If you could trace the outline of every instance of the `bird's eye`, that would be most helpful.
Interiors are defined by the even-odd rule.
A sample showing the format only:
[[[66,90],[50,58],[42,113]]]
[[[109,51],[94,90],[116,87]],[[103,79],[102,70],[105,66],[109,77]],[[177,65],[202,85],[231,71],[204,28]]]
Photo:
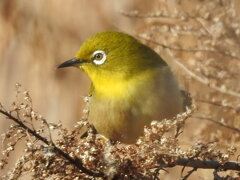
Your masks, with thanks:
[[[97,60],[101,60],[103,58],[103,54],[101,53],[97,53],[96,55],[95,53],[94,59]]]
[[[93,61],[96,65],[100,65],[104,63],[107,57],[104,51],[100,50],[98,50],[94,52],[93,55]]]

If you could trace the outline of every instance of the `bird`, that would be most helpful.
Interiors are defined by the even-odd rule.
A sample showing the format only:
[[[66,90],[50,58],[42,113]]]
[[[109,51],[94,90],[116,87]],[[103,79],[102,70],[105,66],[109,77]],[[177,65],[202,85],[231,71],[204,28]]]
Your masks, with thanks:
[[[148,125],[154,120],[160,121],[166,118],[172,118],[184,111],[184,100],[181,94],[178,83],[167,63],[152,49],[148,46],[142,43],[134,37],[126,33],[114,31],[105,31],[96,34],[88,38],[81,46],[75,57],[59,65],[58,68],[63,68],[72,66],[81,69],[91,79],[91,84],[89,93],[91,96],[90,100],[88,122],[92,124],[98,133],[113,141],[118,141],[127,144],[131,144],[136,143],[137,139],[143,134],[144,126]]]

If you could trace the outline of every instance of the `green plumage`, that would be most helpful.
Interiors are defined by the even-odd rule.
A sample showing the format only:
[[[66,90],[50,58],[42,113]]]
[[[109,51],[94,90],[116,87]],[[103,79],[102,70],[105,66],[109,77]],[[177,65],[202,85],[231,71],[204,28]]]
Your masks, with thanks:
[[[84,71],[90,78],[92,82],[91,92],[92,96],[90,104],[90,109],[89,120],[94,126],[99,133],[113,140],[118,140],[125,143],[134,143],[138,137],[142,134],[144,125],[148,125],[153,120],[160,120],[164,118],[171,118],[183,110],[183,103],[178,86],[169,67],[161,58],[161,57],[150,48],[144,45],[130,35],[118,32],[103,32],[91,37],[84,42],[76,56],[77,62],[85,62],[80,64],[75,65]]]

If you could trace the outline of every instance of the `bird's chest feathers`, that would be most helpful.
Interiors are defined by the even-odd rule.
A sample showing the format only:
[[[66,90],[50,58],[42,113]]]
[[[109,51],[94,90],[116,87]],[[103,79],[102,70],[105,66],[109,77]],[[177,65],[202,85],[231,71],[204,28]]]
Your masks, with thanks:
[[[152,111],[150,106],[154,106],[153,99],[157,99],[153,97],[155,87],[154,82],[153,73],[147,73],[146,75],[144,74],[126,79],[114,78],[114,76],[105,77],[105,78],[96,80],[93,83],[94,89],[92,93],[93,96],[91,101],[91,111],[95,113],[92,114],[102,114],[102,116],[107,117],[110,121],[114,121],[119,118],[119,121],[126,120],[126,117],[132,116],[135,117],[151,113]],[[94,119],[98,119],[100,117],[94,117]],[[144,103],[147,107],[143,106]],[[113,115],[115,117],[110,117]]]
[[[139,114],[140,109],[136,107],[136,102],[137,86],[137,82],[133,81],[118,81],[108,78],[108,80],[104,81],[101,80],[101,84],[95,83],[94,86],[93,96],[91,102],[89,120],[92,123],[99,133],[105,135],[106,137],[115,139],[118,137],[121,139],[126,137],[121,137],[128,134],[128,127],[132,127],[132,123],[135,122],[134,114]]]
[[[94,83],[94,94],[95,98],[102,98],[106,100],[113,100],[126,99],[131,98],[131,95],[135,93],[136,93],[138,84],[139,84],[137,79],[134,79],[126,80],[114,78],[109,76],[110,77],[100,78],[102,79],[98,78]]]
[[[155,87],[154,79],[156,79],[153,73],[149,72],[151,73],[141,74],[138,76],[133,77],[129,79],[116,79],[112,76],[106,77],[102,79],[98,77],[100,79],[94,79],[93,83],[94,89],[92,93],[92,96],[90,108],[89,120],[94,126],[98,132],[108,137],[115,139],[123,139],[129,137],[135,137],[141,133],[144,125],[146,125],[149,120],[151,120],[152,114],[155,114],[154,107],[159,107],[156,103],[160,102],[154,96],[156,88]],[[132,127],[135,127],[133,131]]]

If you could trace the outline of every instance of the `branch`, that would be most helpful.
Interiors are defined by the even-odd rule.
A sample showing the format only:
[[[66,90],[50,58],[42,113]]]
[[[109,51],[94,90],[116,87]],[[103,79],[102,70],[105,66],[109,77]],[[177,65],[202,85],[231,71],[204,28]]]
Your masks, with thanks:
[[[176,57],[173,57],[172,53],[169,52],[173,58],[175,63],[179,66],[193,78],[198,81],[202,83],[215,90],[228,95],[234,96],[240,98],[240,93],[235,91],[230,90],[223,87],[219,87],[215,85],[210,83],[210,81],[206,78],[201,77],[196,74],[189,69],[184,65],[177,60],[176,61]],[[189,49],[179,48],[169,47],[165,45],[144,37],[142,36],[137,36],[143,39],[161,46],[161,47],[166,48],[172,50],[186,51],[191,52],[203,51],[210,52],[221,53],[225,55],[233,57],[231,55],[224,53],[226,52],[221,52],[213,50],[209,50],[193,49]]]
[[[210,82],[207,78],[204,78],[199,76],[193,72],[184,65],[177,60],[175,60],[175,63],[179,66],[193,78],[198,81],[217,91],[221,93],[229,95],[240,98],[240,93],[235,91],[230,90],[222,87],[219,87],[211,83]]]
[[[210,121],[217,124],[221,126],[229,129],[237,132],[240,133],[240,129],[230,126],[218,121],[212,119],[207,117],[195,116],[192,117],[194,118],[201,119]]]
[[[21,120],[16,118],[6,111],[4,111],[0,109],[0,113],[4,115],[8,118],[15,122],[16,123],[25,130],[37,139],[41,141],[47,145],[52,146],[55,153],[60,155],[62,157],[68,161],[80,170],[81,170],[81,172],[94,177],[103,177],[106,176],[102,173],[101,172],[97,173],[83,167],[83,164],[80,159],[74,159],[66,153],[57,147],[51,142],[47,140],[47,139],[40,135],[35,131],[26,126]]]
[[[240,113],[240,107],[237,107],[237,108],[234,106],[230,104],[225,104],[227,103],[223,104],[223,102],[221,103],[213,101],[209,101],[202,99],[198,99],[194,98],[196,99],[194,100],[199,102],[208,104],[220,107],[229,109],[235,112],[236,113]]]
[[[120,13],[125,16],[127,17],[144,19],[149,18],[156,18],[171,19],[183,21],[188,19],[192,19],[199,23],[204,29],[204,30],[210,34],[209,31],[202,22],[200,18],[196,16],[192,16],[188,15],[189,16],[172,17],[165,15],[161,12],[160,11],[156,13],[146,14],[140,14],[136,11],[129,12],[121,11]],[[192,52],[200,52],[198,51],[205,52],[209,52],[221,54],[225,56],[231,57],[231,58],[235,59],[240,60],[239,56],[234,55],[230,52],[224,51],[218,51],[215,49],[191,49],[177,48],[167,47],[167,46],[157,42],[150,39],[144,38],[146,37],[139,36],[139,37],[148,41],[159,45],[165,48],[170,48],[168,49],[176,50]]]
[[[171,164],[167,164],[163,166],[166,167],[182,166],[191,167],[195,169],[195,168],[208,169],[214,169],[226,171],[227,170],[233,170],[240,171],[240,163],[238,162],[229,161],[223,164],[216,160],[203,160],[188,158],[179,158],[177,161]]]
[[[193,52],[203,52],[216,53],[233,58],[233,60],[235,59],[240,60],[240,58],[236,56],[230,54],[229,52],[225,51],[219,51],[215,49],[191,49],[181,48],[171,47],[166,45],[153,40],[140,35],[138,35],[136,36],[147,41],[151,43],[156,44],[164,48],[173,50],[178,51]]]
[[[182,176],[182,180],[187,180],[187,179],[193,172],[197,170],[197,168],[194,168],[188,172],[183,178]],[[184,170],[185,165],[183,168]]]
[[[166,15],[162,15],[164,14],[160,12],[160,11],[156,13],[146,14],[141,14],[136,11],[127,12],[125,11],[120,11],[121,14],[127,17],[134,18],[144,19],[151,18],[160,18],[169,19],[184,20],[188,18],[191,18],[189,17],[171,17]]]

